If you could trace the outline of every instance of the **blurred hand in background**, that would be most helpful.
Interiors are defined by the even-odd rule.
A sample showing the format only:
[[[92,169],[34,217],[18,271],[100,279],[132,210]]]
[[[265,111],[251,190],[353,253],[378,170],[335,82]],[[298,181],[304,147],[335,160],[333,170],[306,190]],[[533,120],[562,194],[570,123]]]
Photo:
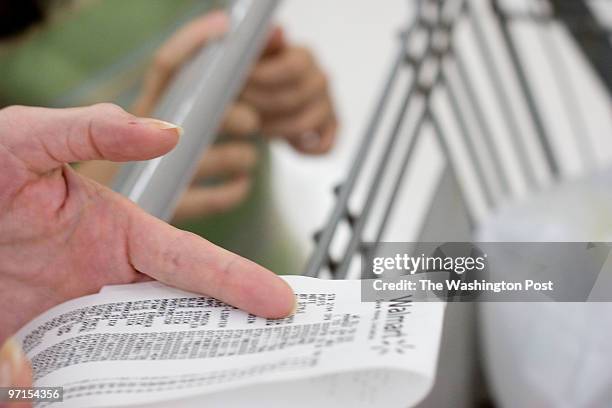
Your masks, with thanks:
[[[284,38],[283,31],[276,27],[261,58],[252,71],[238,102],[254,109],[259,118],[260,131],[267,136],[281,138],[290,142],[298,151],[308,154],[322,154],[328,152],[333,145],[337,130],[338,123],[330,93],[327,77],[311,52],[306,48],[288,44]]]
[[[337,121],[326,77],[311,52],[304,48],[288,44],[281,29],[275,28],[271,35],[264,53],[253,69],[245,87],[237,101],[228,108],[220,132],[227,139],[222,143],[211,146],[203,156],[191,186],[180,202],[173,221],[180,221],[229,211],[245,200],[253,183],[253,173],[258,163],[258,150],[252,139],[260,134],[273,138],[286,140],[299,151],[308,154],[322,154],[328,152],[334,143],[337,127]],[[222,12],[213,12],[196,19],[179,30],[156,52],[144,81],[143,89],[132,110],[137,116],[149,116],[174,76],[207,42],[223,36],[228,27],[227,16]],[[108,186],[117,172],[117,166],[109,162],[89,162],[80,166],[78,172]],[[210,180],[219,181],[213,185],[205,185]]]

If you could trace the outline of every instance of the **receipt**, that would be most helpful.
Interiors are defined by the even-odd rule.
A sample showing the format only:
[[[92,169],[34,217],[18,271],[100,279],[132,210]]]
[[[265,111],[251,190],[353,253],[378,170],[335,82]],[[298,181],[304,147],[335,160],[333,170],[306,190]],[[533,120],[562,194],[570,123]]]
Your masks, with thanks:
[[[98,294],[70,301],[52,309],[22,328],[17,336],[33,365],[35,386],[64,386],[64,401],[60,403],[40,403],[36,406],[70,407],[167,406],[171,400],[174,406],[236,406],[299,407],[351,405],[357,407],[383,406],[404,407],[415,404],[427,395],[434,382],[445,304],[440,302],[414,303],[409,296],[388,302],[361,302],[360,280],[332,281],[296,276],[283,277],[293,288],[299,304],[294,316],[278,320],[266,319],[246,313],[215,299],[182,291],[154,282],[108,287]]]

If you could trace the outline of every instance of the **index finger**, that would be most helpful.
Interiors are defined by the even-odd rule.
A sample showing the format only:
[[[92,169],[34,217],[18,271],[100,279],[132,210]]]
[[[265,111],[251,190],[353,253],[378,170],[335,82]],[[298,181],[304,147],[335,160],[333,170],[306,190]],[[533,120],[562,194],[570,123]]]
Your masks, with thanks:
[[[132,207],[128,237],[128,255],[131,265],[138,271],[148,275],[168,285],[203,294],[216,298],[253,314],[270,318],[282,318],[291,314],[295,308],[296,300],[291,289],[287,283],[270,271],[248,260],[219,247],[194,234],[179,230],[145,213],[136,207]]]

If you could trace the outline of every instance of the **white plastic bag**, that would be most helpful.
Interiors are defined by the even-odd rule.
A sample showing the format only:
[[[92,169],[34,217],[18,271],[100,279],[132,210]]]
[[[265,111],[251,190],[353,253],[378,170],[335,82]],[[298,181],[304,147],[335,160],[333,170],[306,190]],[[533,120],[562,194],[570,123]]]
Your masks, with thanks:
[[[487,377],[497,403],[504,407],[612,407],[612,303],[593,302],[587,303],[483,303],[478,305],[481,342]],[[588,180],[569,184],[540,195],[527,203],[505,208],[483,225],[478,235],[480,242],[612,242],[612,170]],[[611,277],[601,275],[593,291],[612,298]],[[611,262],[609,258],[602,271],[610,271]]]

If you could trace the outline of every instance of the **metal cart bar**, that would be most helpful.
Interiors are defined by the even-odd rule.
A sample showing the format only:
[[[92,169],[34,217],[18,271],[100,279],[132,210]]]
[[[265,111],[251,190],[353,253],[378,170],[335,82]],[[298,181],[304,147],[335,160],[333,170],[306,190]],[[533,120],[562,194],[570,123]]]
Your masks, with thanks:
[[[230,30],[223,39],[205,47],[177,77],[155,111],[154,117],[183,126],[184,133],[177,147],[166,156],[152,160],[125,165],[114,186],[115,191],[123,194],[149,213],[164,220],[170,220],[179,199],[187,188],[202,154],[215,138],[225,110],[240,90],[251,66],[262,50],[268,35],[271,18],[280,0],[235,0],[228,9],[231,25]]]

